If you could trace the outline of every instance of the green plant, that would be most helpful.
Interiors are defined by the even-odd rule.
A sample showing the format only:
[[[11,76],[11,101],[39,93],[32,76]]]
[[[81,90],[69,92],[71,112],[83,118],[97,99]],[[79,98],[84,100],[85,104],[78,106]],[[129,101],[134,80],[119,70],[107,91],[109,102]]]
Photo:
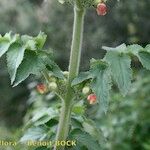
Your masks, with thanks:
[[[132,79],[131,58],[134,57],[138,58],[142,64],[146,69],[150,70],[150,65],[149,61],[150,57],[150,45],[148,45],[144,48],[136,44],[127,46],[123,44],[115,48],[103,47],[107,52],[104,58],[99,60],[91,59],[90,64],[90,70],[85,72],[79,73],[79,70],[81,51],[85,10],[89,7],[95,7],[102,1],[86,0],[59,0],[60,3],[71,3],[74,7],[74,25],[69,67],[69,74],[60,70],[57,64],[54,62],[51,50],[44,50],[43,46],[46,40],[46,35],[41,31],[37,37],[33,37],[25,35],[21,36],[17,34],[15,35],[8,33],[0,37],[0,57],[7,52],[7,61],[8,71],[11,78],[11,85],[16,86],[32,74],[46,78],[44,79],[48,90],[40,91],[41,94],[45,93],[54,92],[57,98],[61,99],[61,104],[54,105],[54,108],[47,108],[40,112],[40,114],[33,116],[32,121],[36,127],[31,128],[21,139],[21,141],[34,140],[52,139],[58,141],[64,141],[68,139],[76,139],[79,143],[76,147],[58,146],[54,145],[54,150],[73,149],[91,149],[95,150],[99,149],[101,141],[97,133],[101,133],[101,131],[95,127],[95,122],[84,116],[84,103],[83,99],[87,99],[88,94],[93,93],[96,95],[97,102],[99,107],[98,111],[102,110],[103,112],[107,112],[110,96],[109,92],[111,88],[113,78],[123,96],[127,94],[130,88]],[[85,86],[90,86],[89,93],[84,91]],[[59,109],[61,110],[60,115],[58,120]],[[57,126],[57,135],[54,134]]]

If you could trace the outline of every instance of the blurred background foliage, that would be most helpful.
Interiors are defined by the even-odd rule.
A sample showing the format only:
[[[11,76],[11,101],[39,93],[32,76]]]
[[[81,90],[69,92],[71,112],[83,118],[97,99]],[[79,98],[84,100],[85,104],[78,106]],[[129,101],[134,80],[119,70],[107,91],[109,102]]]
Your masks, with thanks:
[[[105,149],[120,150],[120,149],[127,150],[150,150],[150,138],[148,133],[150,133],[150,104],[149,106],[150,98],[150,80],[149,73],[142,70],[141,65],[135,58],[132,64],[135,67],[134,82],[132,89],[128,96],[124,98],[118,94],[115,85],[112,95],[109,112],[107,115],[99,114],[97,124],[103,131],[105,136],[107,139],[107,143]],[[68,63],[73,21],[73,9],[68,5],[61,5],[55,0],[0,0],[0,32],[2,35],[11,30],[12,32],[16,33],[33,35],[37,35],[40,30],[44,32],[48,35],[46,46],[52,48],[54,51],[56,61],[63,70],[67,70]],[[108,14],[104,17],[98,17],[93,8],[89,9],[86,14],[83,47],[82,51],[81,70],[85,70],[88,69],[90,58],[102,58],[105,52],[101,50],[102,45],[112,46],[116,46],[122,43],[131,44],[136,43],[145,46],[150,40],[150,12],[149,14],[150,6],[150,0],[144,0],[140,1],[134,0],[126,0],[114,1],[110,0],[108,3]],[[27,86],[33,79],[31,78],[17,87],[12,89],[6,68],[5,57],[0,60],[0,123],[1,124],[0,131],[0,138],[11,138],[19,137],[15,130],[19,130],[23,123],[23,118],[26,114],[28,105],[27,101],[30,91]],[[93,119],[97,120],[97,114],[94,114],[94,109],[91,107],[89,112],[87,112]]]

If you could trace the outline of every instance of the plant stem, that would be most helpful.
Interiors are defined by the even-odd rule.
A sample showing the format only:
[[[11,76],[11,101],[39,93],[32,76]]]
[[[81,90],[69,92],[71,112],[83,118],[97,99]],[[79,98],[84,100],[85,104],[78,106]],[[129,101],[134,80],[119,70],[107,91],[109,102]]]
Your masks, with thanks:
[[[76,4],[74,8],[74,21],[73,34],[72,41],[70,58],[69,69],[69,74],[67,86],[67,91],[66,96],[62,104],[61,112],[59,122],[58,128],[57,130],[56,141],[64,141],[67,139],[69,130],[71,115],[73,99],[74,95],[73,90],[71,87],[71,83],[74,78],[78,75],[80,62],[81,50],[83,33],[84,19],[84,9],[79,6],[79,4]],[[54,150],[62,150],[65,148],[63,147],[54,146]]]

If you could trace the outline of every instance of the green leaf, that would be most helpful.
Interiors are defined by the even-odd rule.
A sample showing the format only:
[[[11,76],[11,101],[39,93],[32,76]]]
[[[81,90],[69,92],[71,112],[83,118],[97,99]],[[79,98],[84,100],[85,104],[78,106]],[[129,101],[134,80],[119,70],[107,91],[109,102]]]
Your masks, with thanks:
[[[143,48],[143,47],[137,44],[135,44],[127,46],[127,51],[132,54],[136,56],[137,56],[138,52],[142,50]]]
[[[41,141],[45,139],[46,139],[47,135],[48,129],[44,127],[34,127],[29,129],[28,129],[26,133],[24,135],[20,140],[20,142],[24,142],[22,143],[29,141],[29,140],[34,141],[39,140],[37,141]]]
[[[36,38],[35,36],[35,40],[37,43],[37,47],[40,49],[42,49],[44,44],[45,44],[45,43],[47,36],[45,33],[41,32],[40,32]]]
[[[124,96],[126,95],[129,90],[131,86],[132,71],[130,67],[131,63],[131,60],[129,56],[125,54],[116,52],[108,51],[105,57],[105,59],[110,63],[110,67],[114,81],[117,83],[119,89]]]
[[[65,0],[58,0],[59,3],[64,4],[65,2]]]
[[[86,80],[90,79],[91,78],[92,78],[89,72],[87,71],[88,72],[83,72],[78,75],[79,76],[75,78],[72,82],[72,86],[74,86],[83,82]]]
[[[53,109],[54,108],[45,108],[41,109],[39,112],[39,109],[37,113],[36,111],[35,114],[31,120],[32,124],[33,122],[35,126],[37,126],[42,125],[46,123],[50,120],[58,116],[59,115],[58,111]]]
[[[91,135],[91,136],[96,137],[98,133],[96,127],[95,129],[91,121],[87,120],[85,121],[84,121],[82,125],[83,125],[84,131],[85,131]]]
[[[36,50],[36,42],[33,38],[33,37],[27,35],[23,35],[22,37],[21,35],[21,40],[23,43],[24,47],[26,47],[26,49],[32,50]]]
[[[27,78],[30,74],[39,75],[44,69],[48,69],[53,75],[59,78],[64,78],[63,74],[59,67],[58,66],[52,59],[52,54],[45,51],[33,51],[27,50],[25,53],[24,59],[18,69],[16,77],[15,84],[14,86],[18,85],[21,82]]]
[[[0,37],[0,57],[7,51],[10,45],[9,39],[4,37]]]
[[[0,34],[0,57],[5,53],[8,51],[7,56],[7,61],[8,71],[10,75],[11,79],[11,84],[13,84],[13,82],[15,87],[17,85],[24,80],[31,74],[38,74],[44,69],[46,69],[46,65],[48,65],[50,60],[52,62],[51,65],[55,66],[54,69],[55,75],[56,73],[58,77],[58,71],[60,71],[58,66],[52,61],[51,60],[50,55],[47,53],[41,52],[41,50],[46,40],[46,35],[43,33],[41,31],[37,37],[33,37],[26,35],[24,35],[20,37],[18,34],[12,35],[11,32],[10,33],[6,33],[4,37],[3,38]],[[59,76],[62,76],[62,73],[59,73]],[[25,56],[24,57],[24,53],[25,51]],[[33,49],[34,51],[34,52],[32,51]]]
[[[83,128],[82,125],[81,121],[79,120],[77,119],[79,118],[76,118],[72,117],[71,120],[72,127],[70,128],[75,129],[79,129]]]
[[[15,42],[18,38],[18,37],[17,33],[16,35],[11,35],[11,31],[10,33],[6,33],[3,38],[1,35],[0,38],[0,57],[7,52],[11,44]]]
[[[16,43],[11,46],[10,47],[7,53],[7,65],[9,74],[11,78],[11,84],[14,82],[17,70],[23,59],[25,50],[25,47],[18,43]]]
[[[115,51],[122,52],[126,52],[127,49],[126,44],[122,43],[124,44],[122,44],[114,48],[110,47],[103,46],[102,49],[106,50],[107,51]]]
[[[142,51],[138,53],[138,57],[143,66],[144,67],[149,70],[150,70],[150,52]]]
[[[63,79],[64,79],[64,76],[60,68],[59,67],[54,61],[50,60],[49,60],[46,67],[52,75],[58,78]]]
[[[29,50],[25,52],[24,60],[23,60],[18,69],[17,72],[15,81],[14,86],[16,86],[21,82],[27,78],[30,74],[38,75],[41,71],[45,69],[45,65],[43,61],[40,56],[41,55],[39,55],[34,51],[29,51]]]
[[[87,133],[80,130],[76,130],[78,129],[74,130],[71,134],[73,139],[77,140],[77,145],[80,144],[78,145],[82,145],[86,147],[87,147],[88,150],[99,150],[100,148],[100,146],[96,140],[91,136]]]
[[[105,62],[100,60],[95,60],[97,61],[92,61],[91,64],[91,68],[90,73],[92,74],[93,78],[91,85],[92,90],[93,90],[96,95],[98,102],[99,100],[100,109],[104,111],[105,113],[107,110],[110,96],[109,98],[109,92],[111,88],[111,83],[110,72],[108,66],[109,65]]]
[[[39,52],[42,59],[46,66],[47,70],[49,70],[49,71],[52,75],[61,79],[64,79],[64,76],[61,70],[57,64],[51,59],[53,59],[52,55],[53,56],[51,52],[42,51],[38,51],[38,54]]]
[[[40,32],[37,37],[33,37],[26,35],[21,36],[21,41],[22,41],[26,48],[27,49],[31,50],[35,50],[40,49],[40,51],[43,47],[45,43],[46,39],[47,36],[42,32]]]
[[[98,143],[101,143],[105,141],[105,139],[104,135],[100,129],[96,126],[95,122],[89,119],[85,119],[82,125],[84,129],[84,131],[91,135],[92,137],[98,141],[100,142]]]
[[[150,44],[149,44],[145,47],[145,51],[149,52],[150,54]]]

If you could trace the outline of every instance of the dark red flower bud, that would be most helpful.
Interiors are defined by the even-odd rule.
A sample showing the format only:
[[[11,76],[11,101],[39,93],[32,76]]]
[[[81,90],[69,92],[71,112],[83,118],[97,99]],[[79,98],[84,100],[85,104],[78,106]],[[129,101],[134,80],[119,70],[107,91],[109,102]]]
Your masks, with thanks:
[[[96,10],[98,15],[99,15],[103,16],[107,14],[107,7],[105,3],[100,3],[97,5],[97,9]]]
[[[90,105],[91,104],[95,104],[96,102],[96,98],[97,98],[95,94],[92,94],[88,95],[87,99]]]
[[[47,89],[46,85],[42,83],[41,83],[37,85],[36,88],[39,93],[42,94],[46,93]]]

